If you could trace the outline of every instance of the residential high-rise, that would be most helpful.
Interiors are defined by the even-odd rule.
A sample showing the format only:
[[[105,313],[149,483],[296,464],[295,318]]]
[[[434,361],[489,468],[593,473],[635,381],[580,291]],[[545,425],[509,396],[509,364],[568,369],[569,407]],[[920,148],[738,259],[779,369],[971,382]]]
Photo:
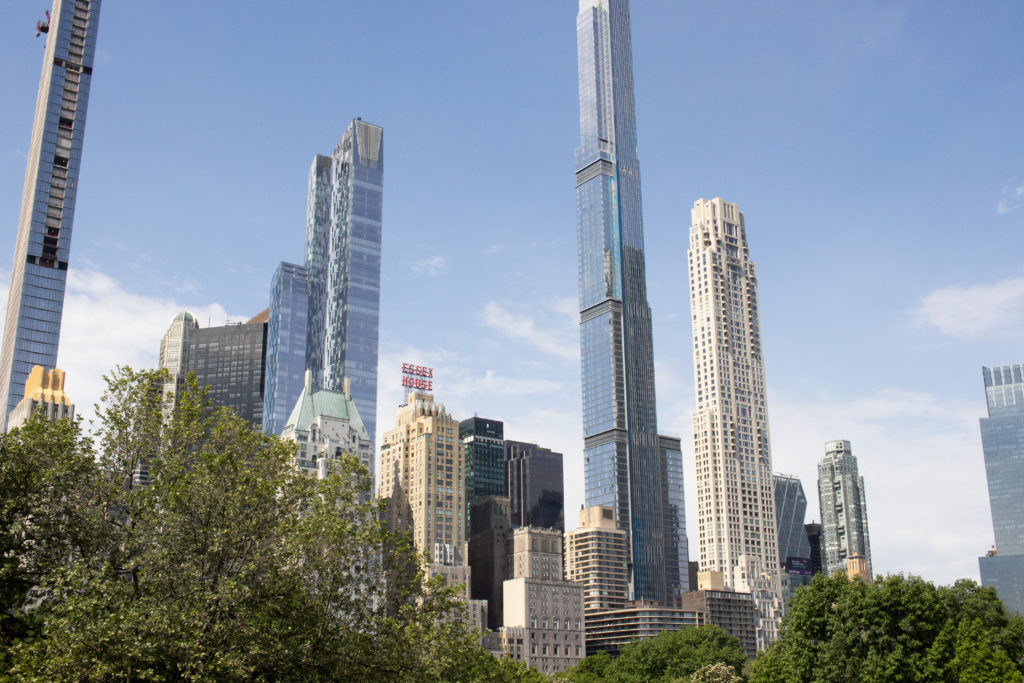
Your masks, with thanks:
[[[410,534],[414,546],[428,557],[427,572],[429,576],[442,575],[449,584],[463,585],[462,597],[468,602],[471,618],[480,629],[486,625],[486,600],[470,600],[471,572],[468,560],[466,517],[465,459],[458,441],[459,424],[430,393],[410,392],[406,398],[406,404],[399,407],[394,428],[383,433],[380,448],[380,471],[378,477],[378,495],[388,500],[386,518],[391,529]]]
[[[858,466],[849,441],[835,440],[825,443],[825,455],[818,467],[818,488],[822,523],[823,559],[824,571],[828,576],[838,571],[846,571],[846,558],[856,555],[865,557],[870,575],[871,564],[870,543],[864,480],[858,473]]]
[[[595,506],[579,511],[579,526],[575,529],[565,533],[565,575],[567,579],[581,583],[584,588],[584,607],[587,617],[599,612],[623,608],[628,601],[628,584],[629,538],[625,531],[618,528],[613,508]]]
[[[528,526],[554,528],[564,531],[564,495],[562,454],[532,443],[506,440],[504,444],[504,466],[511,508],[511,521],[516,526]]]
[[[356,118],[350,123],[330,157],[316,155],[310,170],[307,204],[306,259],[309,298],[306,366],[314,372],[314,386],[340,392],[344,377],[351,381],[351,394],[371,438],[375,439],[376,425],[382,214],[383,155],[382,128]]]
[[[693,419],[693,445],[695,458],[700,570],[721,572],[727,589],[752,593],[759,615],[757,646],[764,649],[776,636],[782,609],[775,503],[766,401],[765,376],[760,330],[756,268],[749,255],[744,218],[737,205],[718,198],[694,202],[688,256],[694,350],[694,374],[697,409]]]
[[[54,0],[46,39],[21,204],[0,355],[0,427],[6,427],[8,415],[20,401],[29,374],[36,364],[50,369],[56,365],[80,165],[98,27],[101,0]]]
[[[618,526],[629,534],[630,598],[665,602],[666,595],[662,464],[658,444],[651,316],[647,299],[639,165],[637,154],[629,0],[580,0],[577,27],[580,122],[580,143],[575,156],[586,505],[615,509]]]
[[[231,408],[237,416],[249,422],[253,427],[262,429],[267,331],[267,311],[264,311],[246,323],[230,323],[223,326],[196,329],[193,333],[187,359],[187,371],[195,373],[198,387],[209,386],[209,397],[215,406]]]
[[[268,318],[266,376],[264,396],[263,423],[265,433],[280,435],[290,413],[305,385],[307,316],[308,310],[307,272],[305,267],[281,261],[275,272],[272,281]]]
[[[47,370],[41,366],[35,366],[30,373],[24,389],[24,396],[9,416],[6,432],[22,426],[35,412],[41,412],[45,418],[51,422],[61,419],[74,419],[74,407],[64,390],[65,372],[59,369]]]
[[[989,417],[981,418],[980,424],[994,533],[995,547],[985,556],[979,558],[982,585],[994,587],[1006,607],[1018,614],[1024,614],[1024,497],[1020,494],[1024,487],[1024,364],[1017,364],[982,368]]]
[[[354,455],[369,472],[373,454],[369,437],[350,395],[345,393],[312,388],[311,373],[307,370],[303,387],[282,429],[281,438],[297,443],[296,466],[301,472],[323,479],[329,474],[331,463],[343,455]]]
[[[806,513],[807,501],[801,482],[797,477],[776,474],[774,478],[776,513],[778,528],[779,559],[784,597],[787,605],[798,587],[810,584],[812,573],[811,566],[811,549],[804,523]]]
[[[194,336],[200,325],[191,311],[181,311],[173,318],[170,326],[161,341],[158,360],[158,368],[168,370],[169,376],[162,388],[164,399],[168,399],[169,394],[176,394],[180,391],[189,363],[189,356]],[[167,414],[170,414],[170,405],[167,405]]]
[[[662,471],[663,497],[663,525],[665,537],[665,569],[667,596],[668,602],[677,603],[681,596],[692,589],[689,582],[689,570],[688,541],[686,529],[684,482],[681,443],[680,438],[659,435],[658,440]]]
[[[504,452],[503,421],[484,418],[473,417],[461,421],[459,425],[459,442],[464,454],[466,470],[466,499],[469,503],[481,496],[506,496],[504,465]]]

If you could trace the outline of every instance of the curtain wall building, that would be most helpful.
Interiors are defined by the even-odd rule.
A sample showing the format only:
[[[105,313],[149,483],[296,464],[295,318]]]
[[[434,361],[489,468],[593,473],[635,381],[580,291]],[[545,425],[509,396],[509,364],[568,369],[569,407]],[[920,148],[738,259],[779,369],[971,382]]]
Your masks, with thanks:
[[[317,387],[341,392],[344,377],[351,381],[351,394],[371,438],[375,438],[376,418],[382,216],[383,153],[382,128],[357,119],[349,125],[330,157],[317,155],[311,165],[307,200],[306,263],[308,282],[308,329],[306,335],[306,366],[313,371],[313,383]]]
[[[727,589],[752,593],[759,612],[758,647],[763,649],[775,637],[782,608],[775,498],[766,403],[765,375],[760,329],[756,265],[750,260],[743,214],[735,204],[718,199],[696,201],[692,213],[688,257],[694,351],[694,374],[697,409],[693,419],[693,445],[695,458],[700,570],[721,572]]]
[[[1024,363],[984,368],[983,373],[989,417],[981,418],[980,425],[994,533],[995,547],[984,557],[979,558],[982,585],[994,587],[1006,607],[1018,614],[1024,614],[1024,497],[1021,493],[1024,489]]]
[[[268,319],[266,375],[264,398],[264,431],[268,434],[280,435],[290,414],[306,383],[306,340],[308,307],[307,272],[306,267],[281,261],[272,278]]]
[[[810,584],[812,575],[811,562],[811,549],[805,526],[807,499],[801,483],[797,477],[775,474],[774,479],[779,555],[783,593],[787,605],[798,587]]]
[[[508,440],[504,444],[504,464],[511,509],[511,520],[514,525],[554,528],[564,531],[564,479],[562,454],[535,444]]]
[[[262,428],[267,334],[267,311],[244,323],[232,323],[222,326],[194,329],[188,351],[186,371],[195,373],[198,387],[209,386],[209,396],[215,406],[231,408],[237,416],[249,422],[253,427]]]
[[[46,39],[18,223],[0,357],[0,405],[3,411],[1,428],[6,425],[7,416],[21,400],[26,381],[34,365],[52,368],[56,365],[78,181],[101,2],[97,0],[54,0]]]
[[[657,431],[651,314],[647,299],[639,165],[637,155],[629,0],[580,0],[577,27],[580,124],[580,143],[575,156],[586,505],[613,508],[618,526],[629,534],[630,598],[663,602],[667,599],[664,517],[665,484]]]
[[[818,486],[822,526],[823,564],[826,575],[847,570],[847,558],[859,555],[866,560],[869,577],[871,568],[870,542],[864,481],[858,472],[858,465],[849,441],[836,440],[825,443],[825,455],[818,467]]]

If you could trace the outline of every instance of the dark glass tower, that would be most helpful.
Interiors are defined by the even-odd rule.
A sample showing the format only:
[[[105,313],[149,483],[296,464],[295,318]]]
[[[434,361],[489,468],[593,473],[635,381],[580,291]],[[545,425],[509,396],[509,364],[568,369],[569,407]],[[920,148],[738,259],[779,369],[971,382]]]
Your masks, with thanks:
[[[466,501],[468,507],[477,497],[505,495],[503,421],[474,417],[459,422],[459,440],[463,451],[465,466]]]
[[[658,444],[650,309],[646,297],[644,248],[639,167],[637,157],[629,8],[628,0],[580,0],[577,22],[580,123],[580,144],[575,154],[576,182],[586,505],[612,507],[616,512],[618,525],[630,534],[630,598],[666,601],[662,466]]]
[[[244,324],[235,323],[222,326],[196,329],[192,334],[188,356],[187,370],[195,373],[198,386],[209,386],[209,395],[215,406],[231,408],[238,416],[257,428],[262,426],[264,402],[264,386],[267,333],[266,311]]]
[[[307,270],[303,266],[282,262],[275,271],[272,282],[268,320],[266,374],[264,398],[264,431],[268,434],[280,435],[303,389],[306,366],[306,340],[308,305],[307,288]]]
[[[44,53],[17,232],[0,357],[0,428],[5,427],[8,413],[21,401],[27,377],[35,364],[50,369],[56,365],[78,181],[101,2],[97,0],[54,0]]]
[[[801,482],[797,477],[782,475],[774,475],[774,484],[779,556],[784,601],[788,604],[798,587],[810,584],[812,574],[811,561],[811,548],[805,524],[807,501]]]
[[[534,444],[506,440],[504,457],[512,524],[518,527],[530,526],[555,528],[564,532],[564,495],[562,454]]]
[[[306,252],[309,297],[306,362],[313,375],[314,387],[343,392],[343,379],[351,382],[351,395],[371,439],[375,439],[376,419],[382,215],[383,152],[382,128],[356,118],[345,130],[331,157],[316,155],[310,170],[307,206]]]
[[[981,419],[980,424],[994,533],[995,547],[984,557],[979,558],[982,585],[994,587],[1006,607],[1019,614],[1024,614],[1024,497],[1020,494],[1024,488],[1024,364],[1017,364],[982,368],[989,416]]]

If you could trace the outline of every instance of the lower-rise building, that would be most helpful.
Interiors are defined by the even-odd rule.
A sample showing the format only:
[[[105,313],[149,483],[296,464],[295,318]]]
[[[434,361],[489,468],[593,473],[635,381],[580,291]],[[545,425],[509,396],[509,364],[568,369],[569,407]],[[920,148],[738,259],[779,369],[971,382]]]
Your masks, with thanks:
[[[645,601],[637,601],[619,609],[604,611],[588,614],[586,618],[586,655],[592,655],[600,651],[605,651],[616,656],[623,646],[636,639],[657,637],[662,632],[679,630],[683,628],[703,625],[708,622],[707,611],[686,606],[680,607],[668,607]]]
[[[708,622],[717,625],[730,635],[738,638],[746,654],[752,658],[757,652],[757,631],[759,615],[753,596],[749,593],[715,589],[704,589],[705,585],[721,586],[725,583],[710,582],[702,585],[702,589],[685,594],[682,599],[682,604],[685,609],[704,612]]]
[[[64,390],[65,372],[59,369],[48,370],[37,364],[30,371],[24,387],[23,397],[8,416],[7,432],[21,426],[36,412],[42,412],[45,418],[51,422],[65,418],[72,419],[74,415],[74,407]]]
[[[567,579],[579,583],[583,590],[584,610],[587,615],[605,611],[624,608],[628,602],[629,588],[629,541],[627,533],[617,527],[614,508],[594,506],[579,511],[579,528],[565,533],[565,575]]]
[[[486,496],[472,501],[470,516],[470,533],[468,545],[469,564],[472,570],[471,583],[471,598],[487,601],[488,629],[495,630],[502,626],[502,605],[503,583],[507,577],[506,546],[511,532],[509,498],[502,496]]]

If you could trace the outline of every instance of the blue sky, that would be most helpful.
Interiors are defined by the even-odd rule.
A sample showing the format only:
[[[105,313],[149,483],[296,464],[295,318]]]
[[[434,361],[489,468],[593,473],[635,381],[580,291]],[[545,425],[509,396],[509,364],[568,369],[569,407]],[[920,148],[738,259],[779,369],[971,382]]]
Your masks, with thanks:
[[[385,127],[385,184],[379,425],[389,427],[400,396],[398,373],[403,360],[436,367],[436,395],[459,419],[476,414],[505,420],[508,438],[538,442],[564,452],[569,526],[582,500],[573,151],[578,141],[575,28],[576,2],[536,0],[517,2],[128,3],[109,0],[103,6],[81,177],[59,365],[68,371],[67,390],[82,409],[99,396],[99,375],[118,362],[155,366],[159,341],[175,311],[188,306],[207,324],[247,318],[267,306],[270,278],[278,261],[302,259],[307,170],[314,154],[330,152],[350,119],[358,116]],[[661,430],[687,437],[694,403],[685,253],[692,202],[719,195],[744,210],[752,257],[758,265],[775,470],[801,476],[816,519],[815,467],[827,439],[850,438],[866,481],[875,570],[914,573],[942,583],[977,574],[977,558],[993,542],[977,420],[985,411],[980,366],[1020,361],[1024,327],[1024,229],[1023,6],[1017,2],[694,2],[635,0],[632,10],[638,133]],[[42,50],[33,28],[47,1],[0,3],[0,220],[0,276],[9,274]],[[691,483],[687,481],[691,536],[695,534]],[[686,474],[692,481],[692,456],[686,447]]]

